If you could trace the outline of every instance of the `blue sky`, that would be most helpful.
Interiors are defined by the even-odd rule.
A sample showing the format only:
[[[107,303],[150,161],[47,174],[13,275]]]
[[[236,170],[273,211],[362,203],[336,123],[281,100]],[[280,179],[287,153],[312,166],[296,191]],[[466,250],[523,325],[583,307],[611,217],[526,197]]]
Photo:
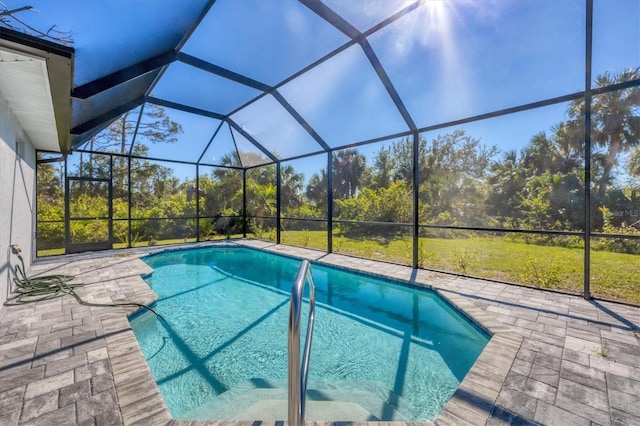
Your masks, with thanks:
[[[432,0],[367,39],[418,128],[577,92],[584,90],[585,0]],[[348,38],[296,0],[218,0],[184,46],[183,52],[269,85],[275,85],[347,42]],[[59,31],[71,32],[77,52],[75,83],[80,84],[174,47],[206,2],[202,0],[113,0],[100,2],[76,0],[29,1],[39,12],[20,12],[19,17],[35,27],[46,30],[54,24]],[[288,102],[330,147],[340,146],[409,130],[361,48],[356,44],[277,89]],[[593,75],[640,66],[640,0],[594,0],[593,47]],[[151,94],[226,115],[261,92],[181,63],[173,63]],[[285,158],[315,151],[321,148],[272,96],[266,96],[231,117],[264,146]],[[563,120],[565,104],[524,113],[465,125],[467,133],[503,150],[523,147],[533,135]],[[178,144],[153,146],[154,155],[170,158],[197,160],[208,140],[207,135],[220,122],[175,112],[174,117],[186,129]],[[413,2],[397,0],[350,1],[329,0],[325,3],[362,32]],[[6,0],[8,8],[24,6],[24,1]],[[216,157],[217,140],[206,156]],[[303,169],[317,169],[310,159]],[[218,145],[227,149],[229,141],[221,140]]]

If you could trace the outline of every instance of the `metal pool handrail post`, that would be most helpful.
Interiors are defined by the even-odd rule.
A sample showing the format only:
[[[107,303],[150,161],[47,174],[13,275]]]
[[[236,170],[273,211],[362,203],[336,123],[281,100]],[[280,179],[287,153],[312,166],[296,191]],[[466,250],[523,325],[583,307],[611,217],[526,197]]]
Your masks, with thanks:
[[[288,426],[298,426],[304,423],[307,381],[309,362],[315,315],[315,285],[310,271],[310,263],[304,259],[300,266],[292,288],[290,306],[288,339]],[[302,366],[300,366],[300,324],[302,300],[307,277],[310,285],[309,298],[309,318],[303,356]]]

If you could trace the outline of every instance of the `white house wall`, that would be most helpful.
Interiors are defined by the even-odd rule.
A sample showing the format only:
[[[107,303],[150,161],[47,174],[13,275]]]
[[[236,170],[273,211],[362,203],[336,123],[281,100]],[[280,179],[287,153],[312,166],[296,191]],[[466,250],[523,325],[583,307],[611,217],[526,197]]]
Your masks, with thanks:
[[[31,262],[35,241],[34,229],[35,217],[35,175],[36,163],[35,150],[22,131],[14,116],[10,112],[4,99],[0,98],[0,318],[3,312],[1,305],[5,302],[10,291],[14,265],[18,259],[12,253],[10,248],[11,244],[17,244],[22,251],[22,255],[28,268]],[[16,140],[20,140],[22,144],[22,157],[18,156],[15,150]]]

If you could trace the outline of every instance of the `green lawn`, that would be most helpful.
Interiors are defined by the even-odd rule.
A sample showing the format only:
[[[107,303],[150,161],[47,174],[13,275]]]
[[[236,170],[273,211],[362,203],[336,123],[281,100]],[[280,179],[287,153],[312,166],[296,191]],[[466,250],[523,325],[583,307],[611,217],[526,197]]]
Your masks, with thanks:
[[[508,238],[490,237],[459,239],[421,238],[419,246],[419,267],[508,282],[518,283],[539,288],[558,289],[573,292],[583,292],[584,249],[530,244],[512,241]],[[628,254],[598,251],[591,251],[591,291],[593,295],[624,300],[629,302],[640,303],[640,256]],[[387,240],[357,240],[335,235],[333,241],[334,252],[410,265],[412,261],[411,239],[401,238]],[[282,243],[292,245],[326,250],[326,233],[322,231],[290,231],[282,233]]]
[[[508,282],[519,283],[534,287],[579,292],[583,291],[583,269],[584,255],[582,249],[530,244],[514,241],[507,238],[490,237],[458,239],[421,238],[419,246],[419,267]],[[591,251],[591,291],[593,295],[617,299],[640,304],[640,255],[635,255],[601,251]],[[379,239],[353,239],[334,234],[333,243],[333,252],[409,265],[412,261],[411,238]],[[327,250],[326,231],[287,231],[281,233],[281,244]],[[64,253],[64,249],[40,250],[38,256],[60,255]],[[157,241],[157,245],[183,243],[184,239]],[[149,242],[139,242],[134,246],[148,246]],[[115,244],[113,248],[125,248],[124,244]],[[196,239],[187,239],[190,243]]]

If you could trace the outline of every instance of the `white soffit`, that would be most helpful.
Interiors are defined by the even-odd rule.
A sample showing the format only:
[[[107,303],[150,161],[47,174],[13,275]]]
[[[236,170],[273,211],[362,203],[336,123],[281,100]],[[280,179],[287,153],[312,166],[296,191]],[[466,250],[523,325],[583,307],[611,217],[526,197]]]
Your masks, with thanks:
[[[0,47],[0,95],[7,103],[10,111],[14,114],[20,126],[36,149],[51,151],[59,151],[60,147],[48,74],[46,59],[37,57]]]

